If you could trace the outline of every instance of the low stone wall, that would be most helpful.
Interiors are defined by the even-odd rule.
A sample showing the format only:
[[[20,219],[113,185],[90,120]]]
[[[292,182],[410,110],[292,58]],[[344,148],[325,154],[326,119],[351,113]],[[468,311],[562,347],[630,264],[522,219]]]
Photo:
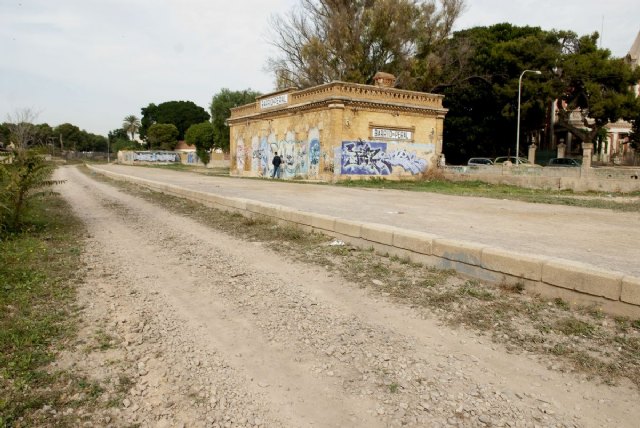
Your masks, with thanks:
[[[523,284],[528,291],[552,298],[559,297],[571,303],[596,306],[606,312],[622,316],[640,317],[640,278],[629,276],[622,273],[595,268],[589,265],[561,259],[523,254],[483,245],[443,238],[433,234],[408,230],[385,225],[347,220],[335,217],[307,212],[276,205],[240,198],[227,197],[111,172],[89,166],[94,171],[116,179],[135,183],[168,194],[193,200],[214,208],[239,213],[248,217],[266,217],[279,223],[336,237],[361,248],[373,248],[378,252],[409,258],[413,261],[443,269],[453,269],[466,276],[494,283]]]
[[[591,191],[606,192],[616,192],[627,193],[640,191],[640,167],[592,168],[546,167],[532,166],[507,166],[495,165],[493,166],[448,166],[443,169],[446,178],[453,181],[473,181],[477,180],[493,184],[504,184],[536,189],[561,190],[571,190],[579,192]]]
[[[224,153],[212,153],[210,161],[206,166],[201,162],[196,152],[192,151],[136,151],[124,150],[118,152],[117,157],[118,163],[128,165],[172,164],[179,163],[187,165],[207,167],[208,168],[229,168],[229,155]]]

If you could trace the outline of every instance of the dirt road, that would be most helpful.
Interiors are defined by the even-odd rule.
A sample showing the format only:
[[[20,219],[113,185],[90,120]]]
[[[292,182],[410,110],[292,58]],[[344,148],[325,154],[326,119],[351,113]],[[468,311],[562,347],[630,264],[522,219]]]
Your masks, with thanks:
[[[509,353],[486,338],[444,326],[418,312],[376,296],[318,267],[284,259],[259,243],[241,241],[153,205],[93,179],[72,167],[60,168],[57,177],[68,181],[58,188],[90,230],[85,243],[86,283],[81,286],[84,326],[80,336],[99,333],[114,338],[103,352],[93,352],[79,361],[69,354],[59,364],[89,370],[95,378],[110,379],[123,392],[113,409],[103,415],[105,425],[139,424],[144,427],[204,426],[259,427],[508,426],[633,427],[640,420],[639,391],[626,385],[616,387],[595,384],[577,375],[548,370],[542,360],[533,355]]]

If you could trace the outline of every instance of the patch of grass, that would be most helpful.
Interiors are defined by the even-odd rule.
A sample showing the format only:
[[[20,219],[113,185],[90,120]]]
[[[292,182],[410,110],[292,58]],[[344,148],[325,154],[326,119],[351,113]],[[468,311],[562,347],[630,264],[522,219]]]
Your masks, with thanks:
[[[556,343],[550,350],[550,351],[553,355],[560,356],[565,355],[571,352],[569,348],[563,343]]]
[[[509,293],[522,294],[525,290],[525,286],[524,282],[520,281],[519,281],[515,283],[502,283],[500,284],[500,288],[504,291]]]
[[[570,304],[561,298],[555,298],[553,301],[554,305],[558,308],[565,310],[569,310],[570,308]]]
[[[47,365],[55,359],[56,349],[63,348],[73,337],[77,328],[77,321],[73,305],[75,294],[74,282],[78,280],[77,273],[81,264],[79,256],[81,250],[77,245],[85,229],[75,218],[69,206],[54,194],[34,201],[28,216],[23,219],[25,227],[22,233],[5,236],[0,242],[0,426],[12,426],[19,418],[21,425],[40,425],[35,411],[46,404],[61,409],[67,404],[70,396],[77,392],[83,392],[91,398],[98,391],[88,388],[68,373],[47,371]]]
[[[104,351],[112,348],[113,346],[114,337],[110,335],[102,330],[98,330],[95,334],[95,339],[97,343],[97,349]]]
[[[393,393],[397,393],[399,389],[399,384],[398,384],[394,382],[389,385],[389,392]]]
[[[485,289],[480,288],[478,281],[470,280],[466,282],[459,288],[458,293],[464,296],[469,296],[475,298],[479,300],[483,300],[487,301],[495,299],[495,296],[489,291]]]
[[[586,322],[578,319],[574,317],[570,317],[557,320],[553,327],[555,330],[569,336],[577,336],[590,337],[594,334],[596,329],[593,325]]]

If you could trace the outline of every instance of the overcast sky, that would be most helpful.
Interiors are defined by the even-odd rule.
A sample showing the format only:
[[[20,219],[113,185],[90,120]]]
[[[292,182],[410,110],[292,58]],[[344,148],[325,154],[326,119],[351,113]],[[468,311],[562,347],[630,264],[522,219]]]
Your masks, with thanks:
[[[207,110],[212,96],[224,87],[236,90],[248,88],[268,93],[273,87],[273,78],[264,69],[266,58],[274,53],[267,42],[269,17],[289,10],[298,0],[0,0],[0,121],[5,121],[8,115],[25,108],[38,112],[37,123],[45,122],[55,126],[68,121],[90,132],[106,135],[108,131],[120,127],[125,116],[134,114],[140,117],[140,109],[152,102],[156,104],[172,100],[191,100]],[[640,0],[467,0],[468,6],[455,29],[503,22],[576,31],[580,35],[602,30],[602,46],[611,50],[615,56],[625,56],[640,30]]]

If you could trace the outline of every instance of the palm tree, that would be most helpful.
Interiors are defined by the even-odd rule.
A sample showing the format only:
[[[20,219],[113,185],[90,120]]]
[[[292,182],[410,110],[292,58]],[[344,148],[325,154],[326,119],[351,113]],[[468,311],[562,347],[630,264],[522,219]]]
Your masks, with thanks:
[[[124,118],[123,125],[123,129],[127,132],[131,132],[131,140],[135,141],[135,135],[137,132],[141,125],[140,119],[133,115],[129,115]]]

